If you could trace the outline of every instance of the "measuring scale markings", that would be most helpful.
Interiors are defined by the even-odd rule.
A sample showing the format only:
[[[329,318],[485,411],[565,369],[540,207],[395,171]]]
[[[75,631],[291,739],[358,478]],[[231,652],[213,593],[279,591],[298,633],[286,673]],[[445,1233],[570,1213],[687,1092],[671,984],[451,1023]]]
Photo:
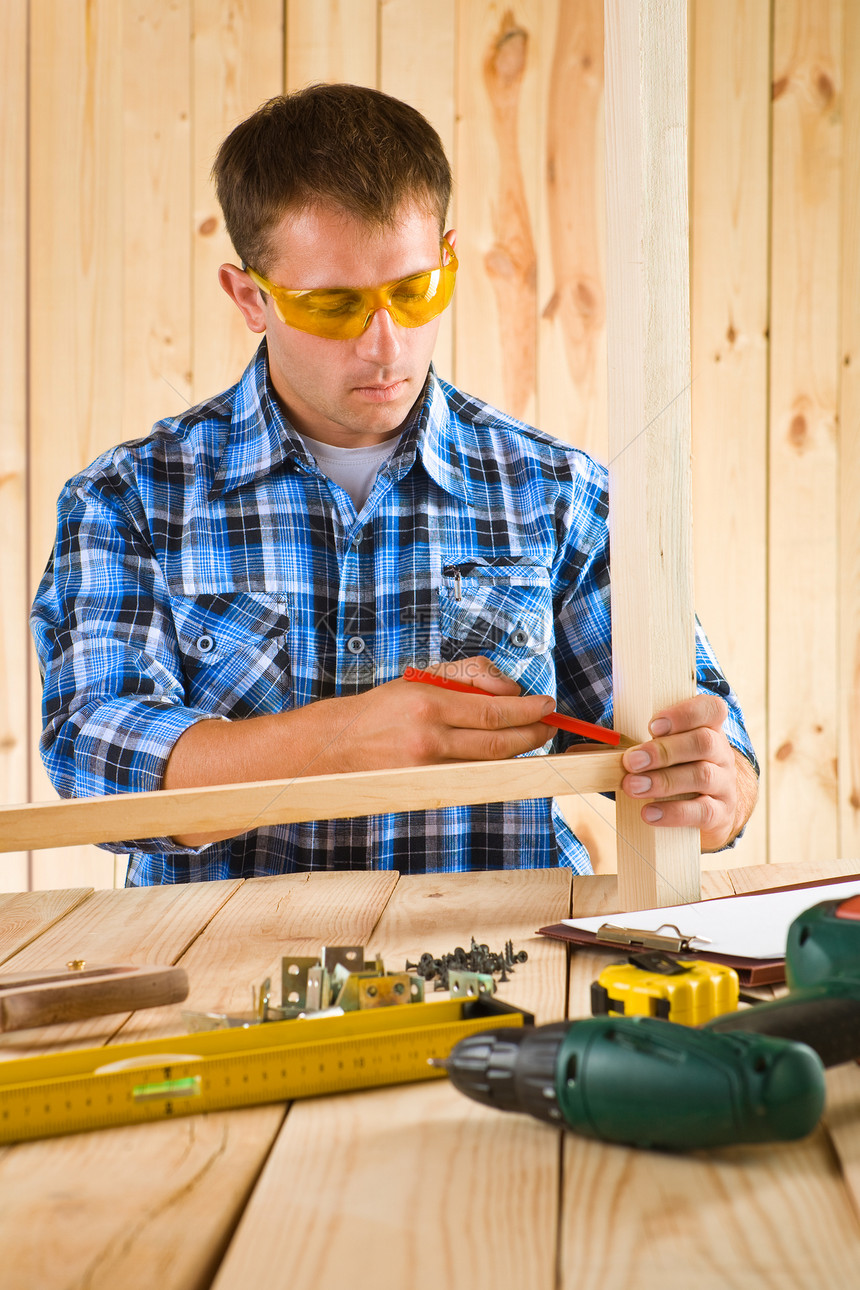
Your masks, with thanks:
[[[0,1141],[9,1142],[125,1124],[138,1123],[358,1089],[444,1077],[444,1071],[428,1066],[428,1058],[448,1056],[455,1043],[469,1033],[501,1025],[521,1026],[529,1017],[512,1007],[490,1000],[478,1002],[436,1002],[317,1020],[276,1022],[243,1030],[215,1031],[172,1039],[172,1044],[187,1039],[200,1053],[158,1053],[164,1040],[114,1046],[113,1053],[131,1055],[105,1067],[104,1059],[111,1049],[80,1050],[0,1064]]]

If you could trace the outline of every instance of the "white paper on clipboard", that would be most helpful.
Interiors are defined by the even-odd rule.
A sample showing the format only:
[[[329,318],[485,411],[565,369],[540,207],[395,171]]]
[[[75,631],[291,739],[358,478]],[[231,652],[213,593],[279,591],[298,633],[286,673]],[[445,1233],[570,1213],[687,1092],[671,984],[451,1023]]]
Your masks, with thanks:
[[[841,883],[813,884],[786,890],[720,898],[680,905],[593,917],[564,919],[561,925],[596,934],[607,923],[624,928],[656,932],[661,926],[674,925],[682,934],[693,938],[690,951],[707,950],[709,954],[762,960],[784,958],[789,926],[803,911],[826,900],[843,899],[860,894],[860,880]],[[703,937],[712,943],[705,945]]]

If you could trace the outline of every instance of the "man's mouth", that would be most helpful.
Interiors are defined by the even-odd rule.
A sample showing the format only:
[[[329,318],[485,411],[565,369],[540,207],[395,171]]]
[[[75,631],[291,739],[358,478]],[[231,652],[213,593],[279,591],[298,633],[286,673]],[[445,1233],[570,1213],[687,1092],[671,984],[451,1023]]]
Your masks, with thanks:
[[[386,382],[374,383],[355,387],[354,392],[372,402],[384,403],[394,399],[404,392],[407,384],[405,379],[392,382]]]

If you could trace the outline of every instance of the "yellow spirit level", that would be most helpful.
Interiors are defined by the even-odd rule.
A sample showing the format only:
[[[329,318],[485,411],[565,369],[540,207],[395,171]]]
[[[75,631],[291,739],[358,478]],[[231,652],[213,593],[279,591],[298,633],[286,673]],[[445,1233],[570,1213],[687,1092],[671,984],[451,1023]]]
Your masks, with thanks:
[[[442,1077],[444,1072],[427,1064],[430,1058],[445,1058],[463,1036],[498,1026],[517,1027],[534,1022],[531,1014],[484,995],[473,1000],[440,1001],[346,1013],[341,1016],[290,1020],[45,1055],[0,1062],[0,1142],[12,1142],[340,1092]]]

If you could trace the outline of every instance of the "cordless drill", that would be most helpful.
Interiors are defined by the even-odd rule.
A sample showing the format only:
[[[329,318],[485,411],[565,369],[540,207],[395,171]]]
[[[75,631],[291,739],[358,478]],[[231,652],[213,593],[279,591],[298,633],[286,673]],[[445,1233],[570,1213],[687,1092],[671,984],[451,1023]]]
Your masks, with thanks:
[[[455,1088],[497,1109],[522,1111],[593,1138],[643,1147],[686,1149],[796,1139],[814,1129],[825,1102],[824,1067],[860,1057],[860,899],[823,902],[798,917],[789,930],[786,961],[788,996],[719,1017],[698,1029],[651,1017],[595,1017],[534,1028],[480,1032],[457,1043],[445,1065]]]

